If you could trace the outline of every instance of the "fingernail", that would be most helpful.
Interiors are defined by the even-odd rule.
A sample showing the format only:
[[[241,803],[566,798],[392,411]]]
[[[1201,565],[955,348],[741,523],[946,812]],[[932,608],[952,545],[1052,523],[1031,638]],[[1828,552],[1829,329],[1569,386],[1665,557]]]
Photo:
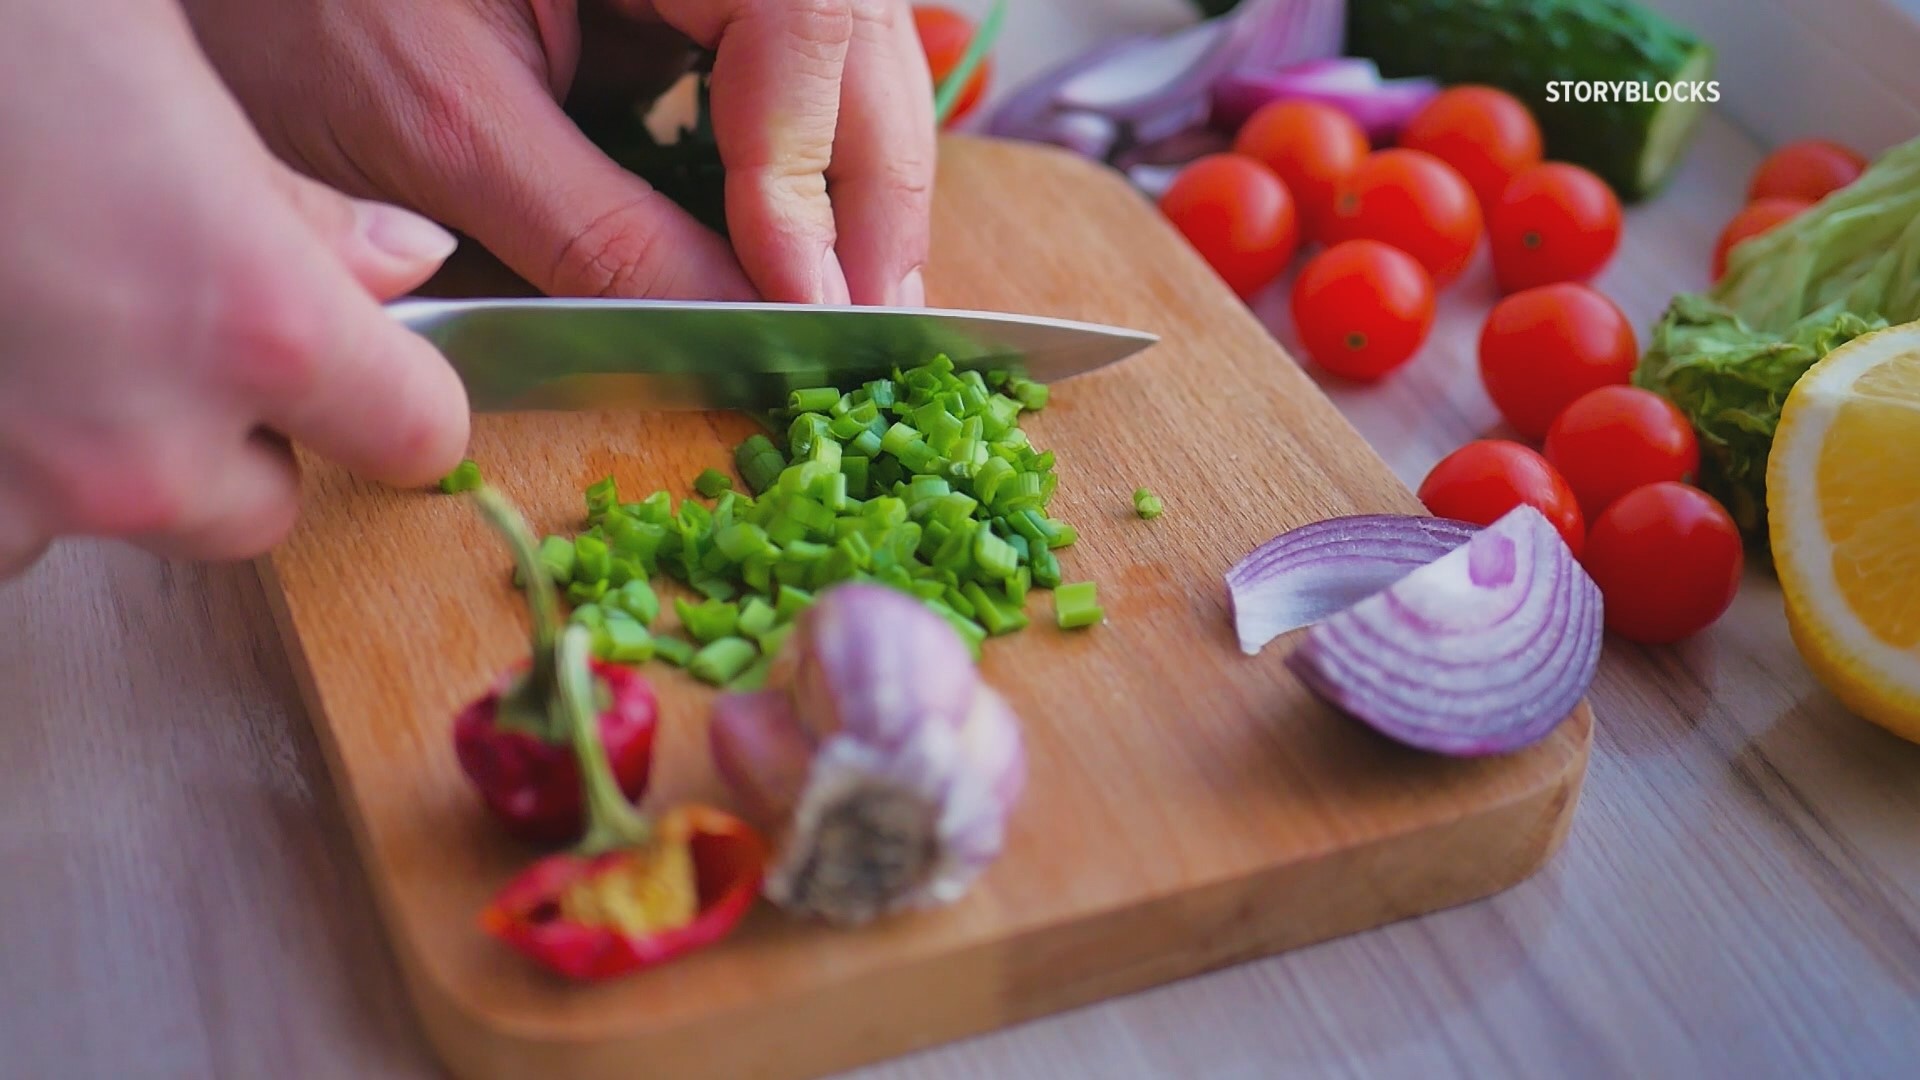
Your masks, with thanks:
[[[827,305],[847,305],[851,303],[850,290],[842,267],[835,252],[830,249],[823,255],[822,268],[821,303]]]
[[[922,270],[917,267],[905,275],[898,288],[899,305],[905,307],[924,307],[926,302],[924,281]]]
[[[368,201],[356,201],[358,226],[362,236],[371,246],[394,259],[412,263],[442,263],[458,246],[454,235],[425,217],[393,205]]]

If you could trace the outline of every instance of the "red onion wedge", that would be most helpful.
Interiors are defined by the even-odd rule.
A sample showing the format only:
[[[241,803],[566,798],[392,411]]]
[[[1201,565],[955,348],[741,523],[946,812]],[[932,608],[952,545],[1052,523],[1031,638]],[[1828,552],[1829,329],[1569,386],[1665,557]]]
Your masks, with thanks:
[[[1540,740],[1570,713],[1591,685],[1602,646],[1603,614],[1600,593],[1553,526],[1536,509],[1522,505],[1475,533],[1464,543],[1358,603],[1315,624],[1286,662],[1315,694],[1390,738],[1425,751],[1464,757],[1511,752]]]
[[[1335,517],[1290,530],[1257,548],[1225,574],[1242,652],[1252,656],[1274,638],[1348,608],[1465,543],[1479,527],[1455,520],[1412,515],[1377,514]]]
[[[1283,100],[1309,101],[1329,105],[1353,117],[1376,145],[1392,140],[1413,116],[1441,91],[1438,82],[1425,78],[1382,79],[1374,62],[1353,57],[1312,61],[1279,71],[1237,72],[1222,77],[1214,85],[1212,122],[1233,131],[1266,104]]]

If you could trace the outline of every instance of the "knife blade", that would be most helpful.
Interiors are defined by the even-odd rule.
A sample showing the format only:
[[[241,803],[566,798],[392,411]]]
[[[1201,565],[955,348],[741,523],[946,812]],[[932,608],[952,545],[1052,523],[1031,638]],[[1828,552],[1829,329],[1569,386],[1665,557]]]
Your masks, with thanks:
[[[386,304],[390,315],[437,347],[461,376],[475,412],[569,410],[632,406],[659,410],[783,408],[792,390],[812,386],[848,386],[946,354],[960,371],[1002,369],[1048,384],[1103,367],[1157,343],[1158,336],[1137,330],[1045,317],[968,310],[645,300],[540,298],[404,299]]]

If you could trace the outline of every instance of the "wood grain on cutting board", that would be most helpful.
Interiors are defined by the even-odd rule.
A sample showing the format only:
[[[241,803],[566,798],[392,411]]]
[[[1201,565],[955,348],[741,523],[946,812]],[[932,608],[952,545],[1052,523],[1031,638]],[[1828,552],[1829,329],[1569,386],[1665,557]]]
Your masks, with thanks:
[[[499,836],[459,774],[448,735],[451,714],[526,650],[523,606],[507,582],[508,557],[463,499],[374,488],[307,458],[307,507],[298,533],[262,566],[278,617],[415,1004],[434,1044],[459,1076],[810,1076],[852,1066],[1205,970],[1487,895],[1524,878],[1557,848],[1573,812],[1592,734],[1585,707],[1536,748],[1499,759],[1456,762],[1403,750],[1316,703],[1282,667],[1291,637],[1248,659],[1236,649],[1222,573],[1275,532],[1334,514],[1420,510],[1418,502],[1148,204],[1113,175],[1049,149],[951,138],[943,148],[929,288],[931,303],[1116,322],[1158,333],[1162,343],[1124,362],[1056,387],[1051,406],[1025,423],[1035,445],[1057,452],[1061,481],[1053,512],[1078,526],[1081,540],[1061,554],[1065,578],[1097,580],[1109,621],[1085,633],[1055,631],[1045,593],[1030,602],[1032,629],[988,642],[982,668],[1023,717],[1032,778],[1003,857],[959,905],[847,932],[792,921],[764,904],[721,946],[606,985],[565,985],[478,932],[473,919],[489,894],[535,854]],[[478,417],[472,456],[542,531],[579,528],[583,487],[610,472],[630,499],[664,486],[681,497],[702,467],[730,467],[730,447],[752,428],[737,415],[604,413]],[[664,725],[651,800],[728,800],[704,758],[706,689],[671,668],[655,667]],[[1131,513],[1130,492],[1143,484],[1162,495],[1167,514],[1145,523]]]

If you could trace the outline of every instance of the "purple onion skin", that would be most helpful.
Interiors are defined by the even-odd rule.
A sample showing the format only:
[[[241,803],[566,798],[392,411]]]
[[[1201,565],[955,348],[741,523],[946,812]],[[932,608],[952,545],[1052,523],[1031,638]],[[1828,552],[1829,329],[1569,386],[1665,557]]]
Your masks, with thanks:
[[[1412,657],[1379,631],[1383,618],[1403,633],[1419,608],[1403,599],[1434,578],[1410,576],[1378,595],[1313,627],[1286,663],[1313,693],[1384,735],[1410,747],[1446,756],[1473,757],[1514,752],[1541,741],[1571,713],[1589,689],[1597,667],[1604,635],[1600,591],[1539,511],[1522,505],[1446,556],[1449,572],[1461,571],[1476,587],[1499,590],[1520,574],[1527,578],[1519,604],[1539,600],[1533,592],[1550,588],[1538,631],[1526,644],[1536,644],[1541,633],[1555,635],[1546,654],[1505,684],[1487,687],[1485,700],[1460,705],[1460,694],[1418,674],[1421,661],[1449,677],[1510,658],[1511,654]]]

